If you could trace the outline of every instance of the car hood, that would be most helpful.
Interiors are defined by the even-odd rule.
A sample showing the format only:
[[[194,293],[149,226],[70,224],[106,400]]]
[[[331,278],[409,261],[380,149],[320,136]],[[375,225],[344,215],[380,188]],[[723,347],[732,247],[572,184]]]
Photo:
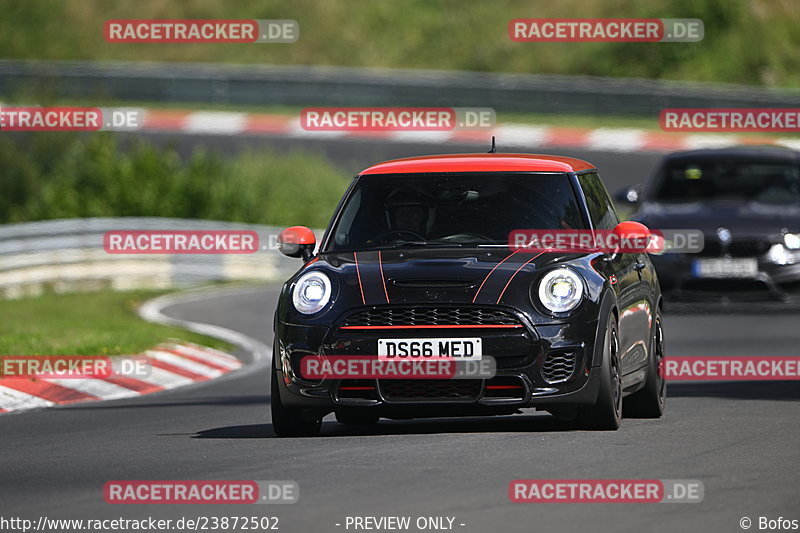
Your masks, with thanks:
[[[699,229],[707,235],[713,235],[720,226],[726,228],[735,236],[764,237],[779,237],[784,229],[790,232],[800,232],[800,205],[779,205],[751,202],[747,203],[705,203],[677,204],[645,203],[631,218],[657,230],[670,229]]]
[[[438,303],[446,304],[459,303],[492,304],[505,303],[512,292],[518,294],[522,288],[526,297],[532,279],[537,272],[551,265],[570,260],[570,255],[549,253],[543,254],[503,249],[461,249],[424,248],[414,249],[328,253],[320,254],[316,267],[333,269],[345,293],[355,296],[356,303],[368,305]]]

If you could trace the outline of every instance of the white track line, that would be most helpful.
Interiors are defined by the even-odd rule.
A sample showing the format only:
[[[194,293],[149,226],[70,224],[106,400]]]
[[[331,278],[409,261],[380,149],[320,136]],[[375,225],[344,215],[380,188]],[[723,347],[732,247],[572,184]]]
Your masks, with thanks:
[[[161,311],[167,307],[182,303],[201,301],[218,294],[235,294],[239,292],[250,293],[254,290],[250,287],[244,288],[238,287],[236,288],[224,288],[198,289],[181,293],[166,295],[150,300],[140,307],[139,314],[142,318],[151,322],[178,327],[209,336],[237,345],[253,355],[254,362],[269,361],[272,355],[272,348],[258,340],[231,329],[216,325],[179,319],[167,316]]]
[[[262,342],[231,329],[215,325],[176,319],[163,314],[162,309],[175,304],[206,300],[220,294],[226,295],[240,292],[251,293],[253,288],[248,287],[224,288],[200,289],[162,296],[146,302],[139,310],[140,318],[153,322],[178,327],[216,338],[238,346],[252,354],[253,363],[244,369],[241,361],[230,354],[196,345],[187,345],[171,343],[149,351],[145,355],[208,378],[224,376],[236,372],[240,375],[244,372],[262,372],[272,357],[272,349]],[[48,379],[44,381],[92,395],[103,400],[132,397],[142,394],[137,391],[107,381],[94,379]],[[53,406],[54,402],[0,385],[0,409],[13,412]],[[167,390],[189,385],[205,383],[150,365],[148,376],[135,376],[138,380]],[[207,359],[211,363],[226,367],[228,372],[162,350],[167,347],[181,353]]]
[[[241,361],[226,353],[211,349],[205,349],[197,346],[177,344],[171,344],[166,346],[167,348],[188,356],[192,356],[204,359],[212,363],[222,366],[231,370],[242,367]]]
[[[9,411],[13,411],[18,410],[52,406],[53,402],[13,389],[2,386],[0,386],[0,408]]]
[[[248,118],[248,115],[244,113],[224,112],[195,112],[188,115],[184,128],[187,133],[204,134],[215,134],[238,135],[244,132]]]
[[[98,379],[86,378],[88,379],[48,379],[42,380],[47,382],[52,383],[106,400],[123,398],[140,395],[139,392],[117,385],[113,383]]]
[[[737,138],[730,135],[708,134],[694,134],[690,135],[687,135],[684,140],[685,144],[688,149],[717,148],[723,148],[737,146],[739,143]]]
[[[635,129],[623,129],[601,128],[590,131],[587,141],[587,148],[591,150],[603,151],[603,150],[619,152],[632,152],[641,151],[645,142],[645,138],[644,131]]]
[[[150,367],[150,374],[147,376],[137,377],[138,380],[167,389],[171,389],[182,386],[191,384],[197,382],[187,377],[173,373],[163,369],[155,367]]]
[[[195,361],[190,360],[175,354],[163,351],[155,350],[148,350],[145,354],[149,357],[188,371],[197,374],[204,376],[210,379],[223,374],[222,371]]]
[[[497,138],[498,144],[502,143],[503,146],[526,147],[533,147],[549,144],[550,128],[545,126],[532,126],[513,124],[503,126],[499,126],[492,132]]]
[[[452,131],[396,131],[389,134],[387,138],[397,142],[415,142],[440,144],[449,142],[453,139],[453,135]]]

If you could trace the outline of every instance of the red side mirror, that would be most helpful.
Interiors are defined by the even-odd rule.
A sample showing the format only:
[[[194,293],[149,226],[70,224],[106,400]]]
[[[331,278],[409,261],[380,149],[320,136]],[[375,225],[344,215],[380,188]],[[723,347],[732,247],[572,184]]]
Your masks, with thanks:
[[[302,257],[306,262],[312,257],[314,249],[316,245],[316,239],[314,233],[309,228],[302,226],[294,226],[286,229],[281,232],[278,237],[278,249],[285,255],[291,257]]]
[[[618,224],[613,231],[618,240],[618,252],[623,253],[643,253],[648,251],[648,246],[650,242],[651,232],[646,226],[638,222],[630,221],[626,221]]]

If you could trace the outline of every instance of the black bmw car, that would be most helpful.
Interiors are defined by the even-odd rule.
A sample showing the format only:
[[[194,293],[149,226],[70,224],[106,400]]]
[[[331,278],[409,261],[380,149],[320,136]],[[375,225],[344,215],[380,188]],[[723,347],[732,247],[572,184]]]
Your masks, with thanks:
[[[283,286],[274,319],[275,336],[271,402],[273,430],[280,436],[318,435],[323,417],[333,411],[340,423],[369,424],[384,418],[402,418],[514,414],[522,408],[542,409],[587,428],[613,430],[619,427],[625,408],[626,416],[661,417],[666,387],[659,370],[664,351],[659,283],[647,253],[582,251],[539,253],[509,246],[509,233],[522,228],[559,231],[648,232],[641,224],[619,222],[615,208],[593,164],[565,157],[489,153],[434,156],[389,161],[367,168],[354,179],[336,210],[315,255],[315,234],[300,225],[283,231],[278,244],[284,254],[302,258],[304,265]],[[332,380],[309,374],[302,361],[322,357],[384,359],[395,356],[493,361],[492,373],[475,378],[382,377],[366,378],[362,374],[338,375]]]
[[[620,197],[637,204],[638,208],[631,218],[650,227],[701,230],[704,234],[704,248],[699,254],[664,254],[653,258],[666,298],[675,300],[720,301],[796,300],[800,289],[800,152],[778,147],[733,147],[733,148],[679,152],[665,156],[645,188],[635,187],[623,192]]]

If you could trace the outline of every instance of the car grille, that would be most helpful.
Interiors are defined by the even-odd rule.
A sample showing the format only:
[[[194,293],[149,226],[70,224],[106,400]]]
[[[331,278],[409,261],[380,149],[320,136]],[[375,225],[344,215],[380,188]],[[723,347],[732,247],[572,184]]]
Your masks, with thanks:
[[[495,308],[434,307],[430,308],[420,307],[391,307],[389,308],[376,308],[363,310],[349,316],[343,322],[342,326],[369,326],[424,325],[521,325],[519,320],[511,313]]]
[[[566,381],[573,375],[576,364],[576,356],[575,352],[567,352],[563,353],[554,353],[547,356],[541,368],[541,374],[545,381],[551,384]]]
[[[709,237],[705,241],[703,250],[697,255],[704,256],[720,256],[726,253],[733,257],[754,257],[766,253],[769,249],[771,245],[764,240],[743,239],[739,240],[734,240],[723,247],[721,243],[717,240]]]
[[[380,380],[380,389],[383,396],[387,401],[402,400],[446,399],[450,400],[459,399],[476,399],[481,394],[482,380],[443,379],[439,380],[420,379],[402,380],[389,379],[391,380]]]

